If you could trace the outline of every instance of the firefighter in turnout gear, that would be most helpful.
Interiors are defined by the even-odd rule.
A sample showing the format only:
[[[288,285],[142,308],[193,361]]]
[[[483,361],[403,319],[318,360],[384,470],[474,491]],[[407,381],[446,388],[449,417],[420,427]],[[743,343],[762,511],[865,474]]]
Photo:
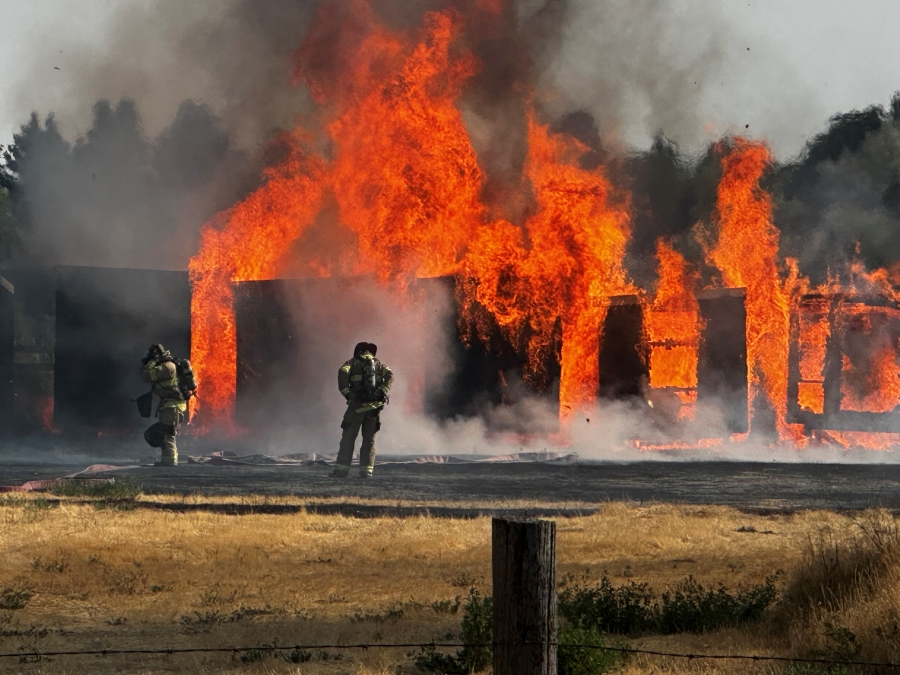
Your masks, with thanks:
[[[158,421],[145,431],[144,438],[151,447],[161,448],[161,459],[158,466],[176,466],[178,462],[176,439],[178,429],[184,420],[188,405],[188,401],[196,392],[196,385],[189,361],[181,359],[176,359],[159,344],[151,346],[142,362],[141,376],[143,380],[152,384],[151,392],[159,398],[156,414]]]
[[[362,444],[360,450],[360,478],[372,477],[375,459],[375,436],[380,427],[380,412],[388,401],[388,394],[394,379],[392,371],[375,357],[377,346],[371,343],[361,342],[356,345],[353,358],[344,363],[338,372],[338,386],[348,405],[341,425],[342,433],[336,467],[330,476],[344,478],[349,474],[356,438],[362,430]]]

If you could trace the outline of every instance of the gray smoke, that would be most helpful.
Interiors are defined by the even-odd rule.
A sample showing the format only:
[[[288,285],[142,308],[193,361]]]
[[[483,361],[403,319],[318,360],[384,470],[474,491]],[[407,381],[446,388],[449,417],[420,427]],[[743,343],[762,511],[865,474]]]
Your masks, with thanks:
[[[783,56],[760,39],[742,35],[726,16],[726,5],[693,1],[663,2],[656,0],[614,0],[606,2],[570,0],[558,11],[560,22],[559,39],[541,62],[541,87],[558,94],[548,105],[556,115],[583,108],[597,119],[602,136],[610,143],[646,148],[656,134],[664,134],[693,153],[699,151],[708,140],[732,132],[767,138],[776,147],[796,144],[783,121],[810,118],[812,110],[807,86],[784,64]],[[776,79],[769,72],[781,73]]]
[[[92,105],[99,99],[134,99],[148,133],[153,137],[170,124],[183,100],[191,99],[210,106],[242,146],[252,147],[275,128],[289,127],[306,102],[305,91],[288,86],[290,75],[290,54],[301,41],[316,4],[286,0],[202,0],[186,3],[175,0],[152,0],[148,2],[119,3],[101,40],[87,44],[60,44],[52,62],[61,68],[55,73],[45,58],[36,56],[34,62],[24,64],[18,87],[6,95],[16,101],[24,117],[31,110],[56,113],[69,137],[82,133],[90,122]],[[47,70],[54,76],[52,85],[47,79]]]
[[[25,244],[10,265],[65,264],[168,269],[185,269],[190,256],[197,252],[199,227],[219,211],[227,208],[257,184],[268,141],[279,128],[293,126],[295,117],[309,108],[305,90],[290,86],[290,55],[300,41],[315,7],[296,2],[235,0],[182,3],[171,0],[121,4],[102,39],[89,45],[61,45],[54,87],[37,87],[48,67],[42,58],[23,67],[34,70],[11,95],[22,111],[38,110],[17,139],[19,194],[12,195]]]
[[[58,85],[50,91],[36,88],[27,73],[47,63],[24,64],[23,85],[10,93],[22,111],[39,110],[20,135],[18,216],[27,221],[24,252],[13,264],[55,264],[182,269],[197,250],[199,226],[254,188],[275,132],[313,118],[315,108],[305,87],[290,86],[293,58],[321,3],[292,0],[153,0],[122,5],[103,39],[92,45],[66,45]],[[698,220],[708,219],[719,163],[714,151],[698,156],[703,141],[729,131],[767,136],[778,144],[784,120],[806,115],[806,97],[787,70],[777,82],[759,82],[760,49],[741,44],[718,5],[650,0],[520,0],[512,4],[501,26],[471,26],[466,43],[485,65],[460,104],[488,178],[486,200],[502,214],[519,223],[528,211],[527,197],[514,204],[491,199],[493,194],[528,194],[520,173],[526,150],[522,112],[531,94],[545,118],[583,141],[597,157],[620,158],[639,148],[619,169],[635,189],[635,243],[631,252],[635,276],[649,276],[656,237],[682,235]],[[884,122],[835,155],[810,153],[777,177],[778,218],[787,242],[803,253],[806,274],[837,246],[843,256],[853,239],[863,239],[864,250],[900,258],[900,239],[893,241],[900,200],[897,128]],[[316,379],[333,378],[334,365],[357,337],[352,326],[333,330],[309,353]],[[378,15],[394,28],[415,28],[426,10],[446,5],[438,0],[374,0]],[[642,412],[611,407],[595,413],[610,428],[623,419],[610,438],[621,444],[641,422]],[[369,338],[400,346],[405,334],[382,317],[371,321]],[[340,403],[309,401],[307,423],[333,415]],[[467,446],[484,433],[477,421],[454,428]],[[434,438],[432,422],[423,418],[421,434],[411,443],[417,447]],[[281,422],[295,413],[290,405],[265,411]],[[384,436],[401,448],[399,429]],[[326,324],[333,305],[317,309]],[[400,386],[395,405],[402,406],[407,395]],[[422,328],[418,346],[434,337]],[[531,414],[556,419],[552,411]],[[455,0],[462,8],[475,0]],[[392,362],[390,346],[382,353]]]
[[[61,136],[52,116],[43,123],[35,116],[17,137],[17,182],[13,196],[22,227],[23,249],[11,265],[50,264],[169,269],[185,269],[189,257],[197,250],[199,225],[219,210],[228,207],[242,190],[255,184],[256,176],[247,153],[237,150],[220,121],[206,107],[187,100],[179,107],[174,120],[153,141],[146,137],[134,102],[125,99],[113,105],[103,99],[93,106],[93,125],[72,145]]]

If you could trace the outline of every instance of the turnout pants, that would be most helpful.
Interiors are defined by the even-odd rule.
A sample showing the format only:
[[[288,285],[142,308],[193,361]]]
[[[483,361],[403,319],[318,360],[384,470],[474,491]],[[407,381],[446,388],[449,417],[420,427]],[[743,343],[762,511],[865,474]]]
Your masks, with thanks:
[[[361,429],[362,433],[362,444],[360,450],[360,475],[372,475],[375,461],[375,436],[380,427],[380,410],[373,410],[362,412],[356,412],[355,408],[360,404],[353,402],[348,407],[341,424],[342,434],[335,472],[340,473],[349,473],[354,451],[355,441]]]
[[[144,436],[148,444],[152,447],[161,448],[161,464],[168,466],[175,466],[178,462],[178,455],[176,443],[178,428],[184,419],[184,413],[174,407],[167,407],[159,410],[158,417],[159,421],[146,430]]]

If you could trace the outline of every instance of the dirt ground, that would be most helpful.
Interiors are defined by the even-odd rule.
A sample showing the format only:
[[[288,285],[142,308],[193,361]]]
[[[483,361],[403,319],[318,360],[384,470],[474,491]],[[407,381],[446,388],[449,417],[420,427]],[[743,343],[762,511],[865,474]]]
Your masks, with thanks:
[[[856,464],[666,461],[625,463],[563,463],[386,464],[377,466],[374,480],[365,483],[353,476],[343,481],[328,478],[329,466],[214,466],[185,464],[173,469],[144,467],[107,474],[134,478],[153,494],[242,495],[298,496],[312,500],[337,499],[355,503],[368,499],[412,505],[462,503],[488,510],[523,499],[548,504],[555,508],[594,507],[609,501],[628,501],[640,503],[717,504],[742,508],[788,510],[816,508],[834,509],[893,508],[900,506],[900,464]],[[65,475],[88,466],[84,459],[80,464],[42,463],[0,463],[0,486]]]

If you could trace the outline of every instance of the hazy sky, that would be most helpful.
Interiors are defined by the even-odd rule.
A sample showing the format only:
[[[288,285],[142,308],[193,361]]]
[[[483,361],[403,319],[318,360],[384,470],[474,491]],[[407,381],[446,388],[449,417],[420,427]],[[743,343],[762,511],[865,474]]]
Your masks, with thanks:
[[[681,49],[689,51],[699,31],[720,31],[722,20],[727,25],[724,64],[717,82],[707,79],[693,96],[696,103],[694,129],[663,130],[689,146],[731,131],[767,138],[781,158],[797,152],[808,137],[822,129],[831,114],[876,103],[887,104],[893,91],[900,89],[900,55],[895,34],[900,23],[900,0],[887,0],[659,0],[665,15],[674,17],[669,54],[677,58]],[[108,40],[117,13],[147,11],[151,0],[0,0],[0,143],[6,143],[31,110],[56,111],[64,133],[71,138],[84,131],[90,120],[90,105],[72,106],[71,81],[78,68],[103,69],[104,63],[134,57],[122,42]],[[90,94],[116,99],[123,94],[136,96],[149,134],[157,131],[172,118],[179,98],[190,96],[217,106],[214,96],[204,87],[201,64],[174,64],[165,73],[171,95],[146,102],[119,81],[105,89],[102,80]],[[623,136],[632,144],[643,145],[654,130],[641,123],[640,98],[633,103],[634,119],[622,121]],[[150,90],[163,84],[150,82],[140,84]],[[148,37],[161,27],[148,25]],[[705,26],[704,16],[716,17]],[[184,2],[186,14],[193,3]],[[683,27],[676,22],[683,15]]]

